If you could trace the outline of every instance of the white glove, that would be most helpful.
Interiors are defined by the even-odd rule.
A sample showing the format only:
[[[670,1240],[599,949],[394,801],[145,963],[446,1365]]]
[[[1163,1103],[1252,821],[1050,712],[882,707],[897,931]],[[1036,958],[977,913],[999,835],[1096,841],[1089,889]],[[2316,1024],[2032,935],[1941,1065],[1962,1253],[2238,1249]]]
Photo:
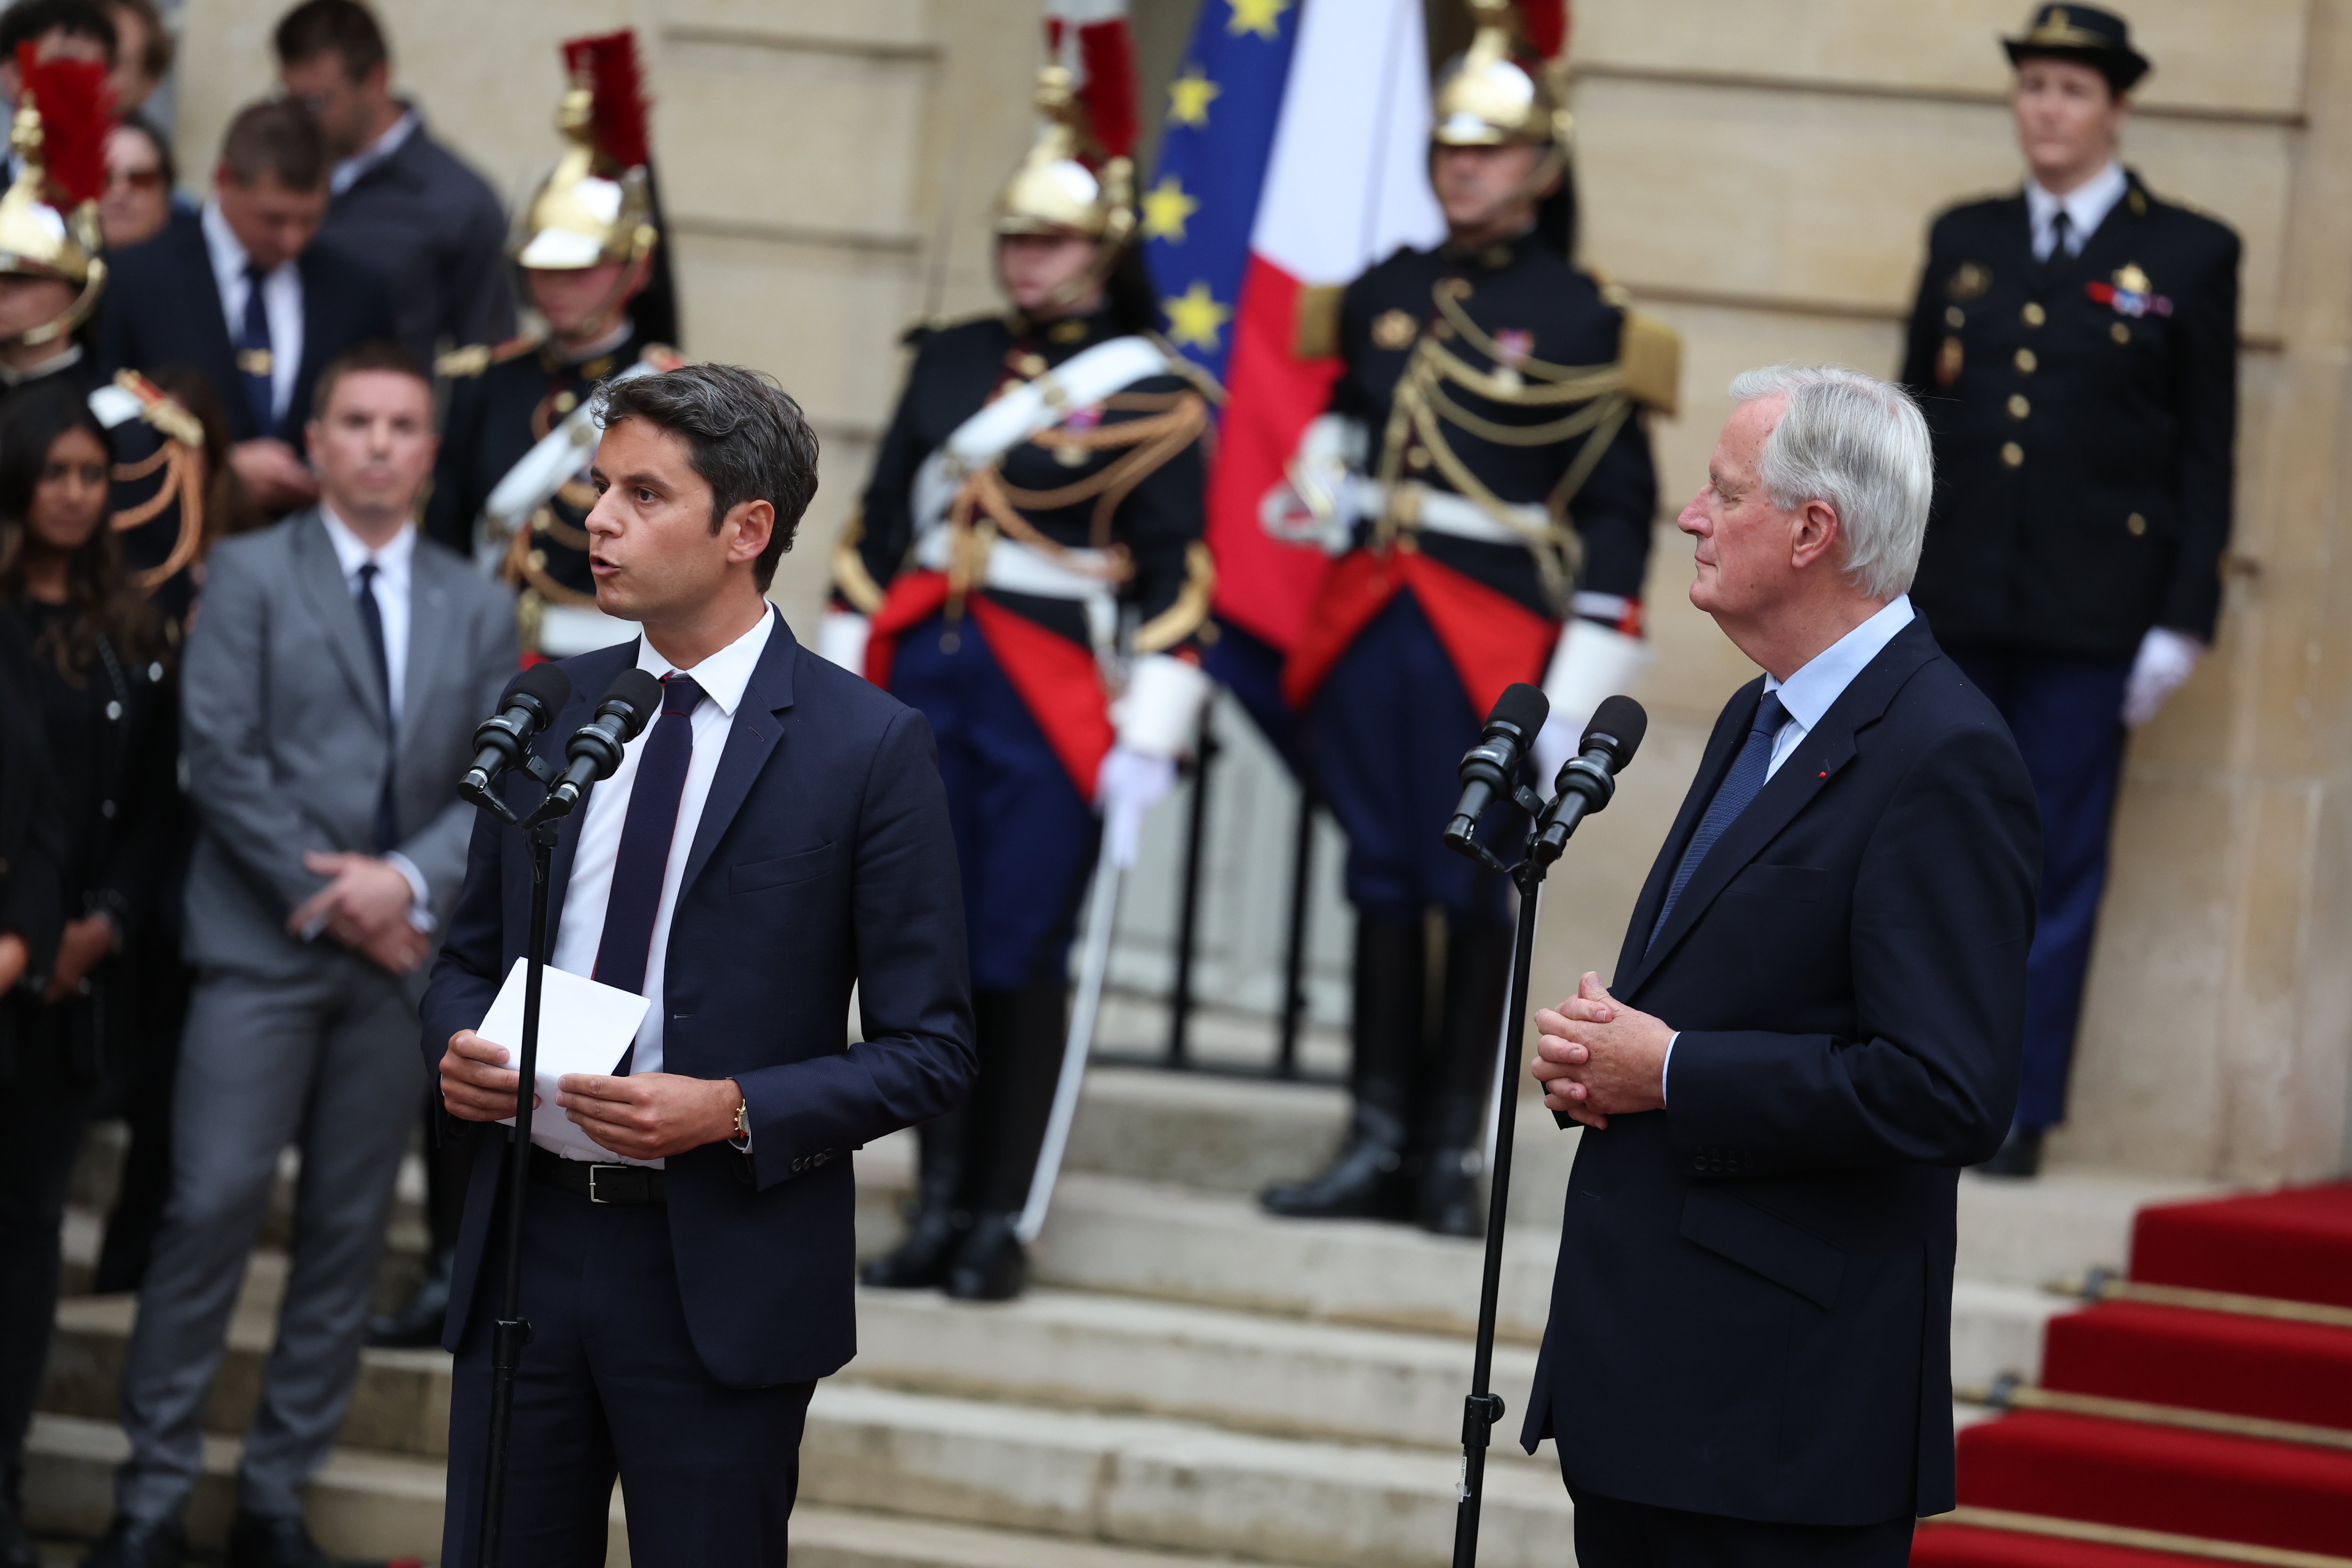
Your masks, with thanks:
[[[1358,472],[1365,461],[1368,432],[1360,422],[1335,414],[1324,414],[1309,423],[1285,470],[1285,477],[1269,489],[1260,504],[1260,523],[1270,537],[1288,542],[1313,544],[1334,555],[1346,551],[1355,522],[1365,511],[1367,488]]]
[[[1137,858],[1142,825],[1150,809],[1171,791],[1177,772],[1173,757],[1143,753],[1119,743],[1106,755],[1097,776],[1097,803],[1103,815],[1107,848],[1115,865],[1123,871],[1132,868]]]
[[[2137,728],[2151,720],[2168,698],[2189,679],[2208,647],[2200,639],[2158,626],[2145,633],[2127,679],[2120,718],[2127,727]]]
[[[1213,694],[1213,681],[1196,665],[1169,654],[1149,654],[1137,658],[1130,667],[1125,689],[1110,709],[1118,747],[1149,755],[1171,758],[1191,752],[1196,744],[1202,716]]]
[[[1560,768],[1577,754],[1576,745],[1593,711],[1605,698],[1627,691],[1637,683],[1651,657],[1646,642],[1587,619],[1572,616],[1564,627],[1542,685],[1552,706],[1532,749],[1539,793],[1549,799]]]
[[[833,609],[824,616],[819,626],[816,647],[821,657],[861,677],[865,674],[866,651],[871,633],[872,619],[865,614]]]

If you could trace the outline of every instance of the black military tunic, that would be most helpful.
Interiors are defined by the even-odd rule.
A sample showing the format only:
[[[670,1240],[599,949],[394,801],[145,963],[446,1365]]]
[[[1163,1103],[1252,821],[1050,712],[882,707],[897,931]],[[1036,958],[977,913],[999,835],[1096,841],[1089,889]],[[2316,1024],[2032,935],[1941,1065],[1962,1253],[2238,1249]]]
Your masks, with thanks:
[[[2222,224],[2154,198],[2136,176],[2077,256],[2035,260],[2024,195],[1956,206],[1934,223],[1901,378],[1920,402],[1934,437],[1937,480],[1934,509],[1913,596],[1948,645],[1984,644],[2100,661],[2128,661],[2151,625],[2210,639],[2221,603],[2220,566],[2230,536],[2236,384],[2240,240]]]
[[[1022,517],[1044,537],[1065,548],[1120,548],[1129,556],[1134,573],[1119,595],[1139,624],[1138,652],[1167,652],[1187,644],[1205,616],[1209,580],[1202,540],[1203,464],[1197,426],[1138,446],[1087,450],[1044,441],[1022,442],[1004,454],[998,469],[1008,490],[1035,495],[1068,489],[1098,492],[1061,506],[1020,508]],[[922,462],[1009,383],[1034,379],[1090,348],[1124,334],[1103,310],[1094,314],[1034,327],[1015,316],[992,316],[921,332],[904,393],[877,455],[852,551],[835,557],[836,593],[851,606],[872,614],[915,544],[912,485]],[[1171,374],[1146,377],[1107,400],[1097,414],[1080,410],[1058,428],[1076,433],[1146,419],[1186,423],[1178,408],[1197,392],[1187,378]],[[1090,640],[1084,612],[1078,602],[988,590],[989,597],[1076,642]],[[1154,452],[1160,460],[1129,489],[1097,483],[1108,471]]]
[[[1400,381],[1421,338],[1430,335],[1479,372],[1543,384],[1516,367],[1528,361],[1560,367],[1607,367],[1619,360],[1624,312],[1604,300],[1597,283],[1541,241],[1526,239],[1470,249],[1400,250],[1360,277],[1343,294],[1338,331],[1344,369],[1333,390],[1330,411],[1362,421],[1370,434],[1370,464],[1377,466]],[[1578,589],[1637,600],[1642,592],[1656,503],[1656,480],[1646,433],[1638,411],[1625,418],[1568,503],[1567,515],[1583,546]],[[1476,479],[1507,504],[1545,504],[1578,459],[1585,442],[1576,438],[1516,446],[1449,422],[1444,438]],[[1520,546],[1463,539],[1430,530],[1420,534],[1420,548],[1433,558],[1556,620],[1565,608],[1543,589],[1533,554]],[[1444,396],[1476,420],[1522,427],[1552,424],[1560,408],[1514,406],[1450,384]],[[1418,444],[1404,452],[1398,476],[1444,491],[1458,488]],[[1510,363],[1507,364],[1460,331],[1437,299],[1441,289]]]
[[[425,534],[472,561],[482,544],[477,531],[482,508],[501,479],[541,439],[588,397],[601,381],[637,362],[644,347],[634,331],[619,346],[582,361],[566,360],[546,343],[526,338],[491,350],[465,350],[442,361],[451,378],[445,433],[425,518]],[[587,562],[585,520],[596,499],[585,479],[563,485],[534,523],[530,543],[509,556],[509,579],[552,601],[593,608],[595,586]]]

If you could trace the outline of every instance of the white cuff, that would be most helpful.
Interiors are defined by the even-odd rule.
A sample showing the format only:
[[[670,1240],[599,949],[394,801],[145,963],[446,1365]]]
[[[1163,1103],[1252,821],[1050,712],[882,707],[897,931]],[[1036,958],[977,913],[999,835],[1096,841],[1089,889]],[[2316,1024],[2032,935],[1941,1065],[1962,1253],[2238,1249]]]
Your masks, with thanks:
[[[1670,1074],[1671,1059],[1675,1044],[1679,1040],[1679,1030],[1670,1036],[1669,1043],[1662,1061],[1660,1089],[1662,1106],[1667,1103],[1667,1087]]]
[[[1601,701],[1612,695],[1630,692],[1646,668],[1651,655],[1645,641],[1580,616],[1571,616],[1563,628],[1541,686],[1550,703],[1550,715],[1579,734]]]
[[[835,610],[825,613],[819,623],[816,649],[820,656],[854,674],[865,675],[866,651],[871,633],[871,617],[861,613]]]
[[[408,882],[412,892],[412,906],[408,915],[409,923],[417,931],[429,933],[436,928],[437,922],[431,910],[429,888],[419,868],[404,854],[396,850],[388,852],[383,858],[385,862],[399,871]]]
[[[1214,691],[1213,681],[1198,666],[1171,655],[1152,653],[1133,661],[1125,691],[1111,707],[1119,747],[1151,756],[1172,757],[1191,751],[1196,742],[1202,716]]]

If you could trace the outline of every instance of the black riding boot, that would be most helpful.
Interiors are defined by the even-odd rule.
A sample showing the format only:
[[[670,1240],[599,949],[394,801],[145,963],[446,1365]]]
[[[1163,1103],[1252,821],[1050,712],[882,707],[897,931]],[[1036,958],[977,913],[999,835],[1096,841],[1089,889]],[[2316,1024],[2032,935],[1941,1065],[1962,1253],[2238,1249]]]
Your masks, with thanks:
[[[883,1289],[928,1289],[944,1283],[954,1245],[970,1221],[955,1205],[964,1173],[968,1108],[959,1108],[919,1127],[919,1168],[916,1192],[907,1210],[908,1234],[896,1249],[865,1262],[858,1273],[863,1283]]]
[[[1449,921],[1442,1019],[1433,1057],[1424,1061],[1422,1088],[1413,1101],[1423,1112],[1414,1142],[1420,1173],[1413,1218],[1423,1228],[1441,1235],[1475,1237],[1483,1235],[1486,1215],[1480,1178],[1484,1173],[1486,1117],[1505,1005],[1513,934],[1510,926]]]
[[[1028,1268],[1026,1250],[1013,1230],[1034,1183],[1066,1044],[1067,986],[1057,978],[1036,981],[1015,992],[976,992],[974,1001],[980,1044],[981,1082],[974,1098],[973,1158],[965,1176],[964,1202],[973,1219],[955,1249],[946,1281],[947,1294],[961,1300],[1003,1300],[1017,1297],[1026,1286]]]
[[[1261,1193],[1262,1205],[1276,1215],[1295,1217],[1407,1217],[1410,1211],[1410,1184],[1405,1160],[1412,1072],[1424,1025],[1426,942],[1421,923],[1391,923],[1360,914],[1355,942],[1352,1086],[1354,1103],[1349,1132],[1332,1162],[1322,1172],[1300,1181],[1271,1184]]]

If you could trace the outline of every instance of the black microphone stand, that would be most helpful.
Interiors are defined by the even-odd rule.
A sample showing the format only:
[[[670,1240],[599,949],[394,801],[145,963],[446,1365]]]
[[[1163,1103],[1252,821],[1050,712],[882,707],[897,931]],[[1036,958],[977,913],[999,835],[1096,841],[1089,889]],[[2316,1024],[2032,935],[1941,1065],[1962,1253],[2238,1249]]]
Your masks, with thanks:
[[[491,1350],[491,1397],[477,1555],[480,1568],[497,1568],[501,1557],[505,1494],[515,1392],[521,1352],[533,1331],[521,1314],[522,1237],[525,1225],[544,968],[546,963],[552,857],[561,826],[561,815],[534,822],[525,829],[530,846],[532,882],[516,1111],[506,1175],[506,1245],[499,1313],[494,1324]],[[513,812],[495,792],[484,787],[460,792],[509,824],[520,825]],[[544,788],[552,784],[556,772],[533,753],[520,764]]]
[[[1590,805],[1584,794],[1562,787],[1549,805],[1523,784],[1510,796],[1531,819],[1521,860],[1507,867],[1475,839],[1448,840],[1449,847],[1512,879],[1519,895],[1506,1029],[1496,1049],[1503,1092],[1496,1096],[1489,1202],[1471,1390],[1465,1401],[1453,1568],[1475,1568],[1483,1499],[1486,1461],[1493,1428],[1506,1415],[1505,1401],[1492,1391],[1491,1381],[1516,1121],[1517,1050],[1525,1031],[1540,890],[1549,867],[1564,851],[1566,840]],[[1607,773],[1587,766],[1582,771],[1597,777],[1604,791],[1614,784]]]

